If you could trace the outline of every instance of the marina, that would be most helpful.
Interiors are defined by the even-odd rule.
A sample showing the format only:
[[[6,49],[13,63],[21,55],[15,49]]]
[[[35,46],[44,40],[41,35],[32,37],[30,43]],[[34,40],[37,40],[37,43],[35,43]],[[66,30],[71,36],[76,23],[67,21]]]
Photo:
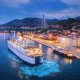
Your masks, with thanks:
[[[67,46],[66,48],[64,44],[61,44],[54,41],[51,41],[38,38],[31,37],[27,35],[26,37],[27,37],[32,40],[38,42],[51,48],[54,50],[55,50],[63,54],[67,54],[67,56],[72,56],[73,58],[73,56],[79,59],[80,59],[80,49],[74,46]],[[68,55],[69,52],[71,55]],[[80,40],[80,39],[79,38],[79,40]],[[66,42],[65,43],[66,45]],[[70,45],[70,44],[69,43],[69,45]]]
[[[18,32],[19,33],[15,33],[14,31],[13,37],[15,37],[9,40],[8,41],[8,48],[14,53],[18,55],[16,56],[18,56],[25,61],[31,64],[36,64],[34,65],[38,64],[43,63],[43,54],[41,49],[39,45],[38,49],[37,46],[35,46],[34,42],[36,42],[40,44],[44,45],[51,48],[52,49],[54,53],[58,53],[58,54],[63,56],[65,57],[72,58],[76,58],[80,59],[80,48],[77,46],[80,46],[80,40],[79,36],[78,38],[72,38],[77,36],[70,35],[69,37],[67,36],[57,36],[52,38],[53,34],[49,33],[49,35],[47,35],[47,37],[46,34],[42,39],[42,37],[35,37],[35,34],[31,32],[31,35],[22,34]],[[71,34],[75,34],[77,33],[73,33]],[[45,37],[46,35],[46,39],[45,38]],[[39,35],[41,36],[41,34]],[[16,35],[18,36],[15,36]]]

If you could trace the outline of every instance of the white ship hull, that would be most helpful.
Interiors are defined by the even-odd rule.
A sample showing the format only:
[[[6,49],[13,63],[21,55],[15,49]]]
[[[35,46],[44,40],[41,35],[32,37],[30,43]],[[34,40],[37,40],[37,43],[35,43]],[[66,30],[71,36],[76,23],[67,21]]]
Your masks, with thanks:
[[[19,48],[16,48],[8,42],[8,48],[21,59],[30,64],[33,65],[41,64],[43,61],[43,57],[30,57],[26,55],[26,52],[25,52]]]

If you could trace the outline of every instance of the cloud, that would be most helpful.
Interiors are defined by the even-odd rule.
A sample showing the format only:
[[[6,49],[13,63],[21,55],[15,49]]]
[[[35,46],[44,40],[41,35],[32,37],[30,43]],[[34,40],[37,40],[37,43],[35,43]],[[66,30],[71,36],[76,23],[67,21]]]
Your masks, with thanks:
[[[21,5],[26,4],[30,2],[30,0],[1,0],[0,2],[4,5],[12,7],[19,7]]]
[[[79,5],[80,7],[80,0],[60,0],[60,1],[69,5]]]
[[[43,15],[44,13],[45,17],[50,18],[51,18],[64,19],[72,17],[75,17],[80,15],[80,7],[79,9],[67,8],[67,9],[55,12],[51,13],[47,12],[43,12],[39,13],[39,15]]]
[[[43,0],[46,2],[55,2],[57,0]]]

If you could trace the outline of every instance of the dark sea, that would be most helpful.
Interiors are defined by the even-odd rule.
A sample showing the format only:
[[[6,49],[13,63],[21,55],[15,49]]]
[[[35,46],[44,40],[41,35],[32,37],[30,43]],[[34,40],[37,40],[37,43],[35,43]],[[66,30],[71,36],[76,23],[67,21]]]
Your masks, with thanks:
[[[65,57],[63,57],[59,55],[54,53],[52,49],[44,45],[37,43],[35,43],[37,47],[38,46],[41,50],[42,48],[42,50],[44,54],[44,60],[43,64],[36,66],[31,66],[21,60],[9,50],[8,51],[7,45],[7,41],[8,37],[12,34],[6,33],[0,33],[0,80],[80,80],[80,60],[76,59],[72,59]]]

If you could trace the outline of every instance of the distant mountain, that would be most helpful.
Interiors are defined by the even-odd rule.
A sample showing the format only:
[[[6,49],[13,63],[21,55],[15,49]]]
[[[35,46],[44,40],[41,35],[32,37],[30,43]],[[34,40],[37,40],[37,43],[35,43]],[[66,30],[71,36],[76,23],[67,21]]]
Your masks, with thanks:
[[[28,18],[20,19],[16,19],[2,25],[0,25],[0,26],[5,27],[15,28],[14,27],[16,28],[25,27],[32,27],[30,28],[38,27],[42,27],[42,21],[44,21],[40,18],[34,18],[30,17]],[[80,29],[80,16],[73,18],[69,18],[64,20],[50,19],[46,19],[47,26],[48,25],[50,26],[58,24],[64,28],[65,29],[70,29],[75,28],[76,29]]]
[[[23,27],[21,26],[28,27],[41,27],[42,25],[42,19],[40,18],[25,18],[23,19],[19,20],[21,19],[16,19],[2,25],[0,25],[0,26],[7,27]],[[46,19],[46,23],[49,25],[52,25],[53,23],[59,21],[56,19]]]
[[[75,28],[76,29],[80,29],[80,16],[73,18],[69,18],[65,20],[62,20],[55,22],[55,26],[57,24],[61,25],[64,29],[70,29]]]

